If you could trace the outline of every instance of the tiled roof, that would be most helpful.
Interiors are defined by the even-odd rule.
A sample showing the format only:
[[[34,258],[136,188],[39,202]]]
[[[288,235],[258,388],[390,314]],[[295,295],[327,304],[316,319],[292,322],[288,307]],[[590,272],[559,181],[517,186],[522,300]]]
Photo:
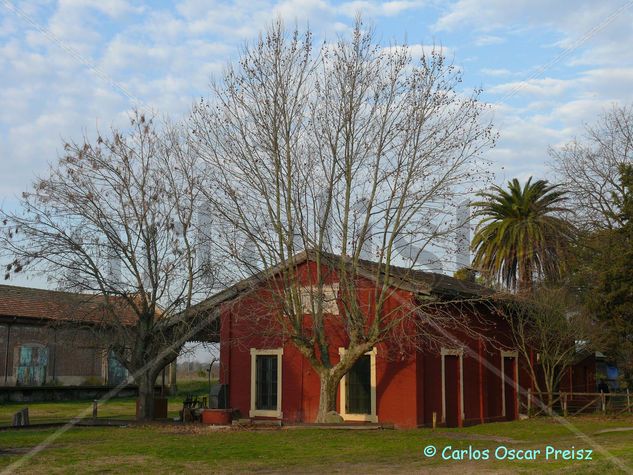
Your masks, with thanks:
[[[0,285],[0,316],[39,319],[57,321],[79,321],[91,323],[106,321],[112,321],[112,317],[106,314],[104,297],[100,295],[63,292],[33,288],[5,285]],[[113,304],[121,309],[117,313],[124,322],[130,324],[136,320],[134,313],[121,297],[116,297]]]
[[[401,267],[392,265],[389,269],[390,280],[395,287],[403,287],[406,283],[411,290],[423,293],[429,293],[451,298],[459,297],[474,298],[488,297],[494,294],[494,290],[470,281],[457,279],[448,275],[437,273],[424,271],[417,269]],[[366,260],[360,259],[357,264],[374,275],[380,268],[380,273],[384,275],[386,272],[386,267],[382,264]],[[338,256],[330,255],[330,259],[337,259]]]

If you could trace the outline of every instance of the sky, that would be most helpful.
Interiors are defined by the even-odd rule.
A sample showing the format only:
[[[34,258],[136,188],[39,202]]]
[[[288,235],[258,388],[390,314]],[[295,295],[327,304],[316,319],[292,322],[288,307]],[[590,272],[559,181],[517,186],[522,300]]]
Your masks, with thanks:
[[[450,3],[431,0],[367,1],[288,0],[282,1],[248,0],[223,1],[195,0],[164,2],[109,0],[35,0],[20,2],[0,1],[0,206],[8,207],[15,203],[15,197],[29,187],[34,175],[45,173],[48,163],[56,160],[64,139],[80,139],[84,133],[126,123],[129,111],[134,104],[177,118],[185,115],[195,99],[208,95],[210,77],[221,73],[224,66],[237,58],[241,45],[254,39],[275,17],[282,17],[289,25],[310,26],[318,39],[329,39],[348,33],[358,12],[375,27],[379,40],[385,44],[407,40],[414,52],[433,44],[440,45],[464,73],[464,88],[483,87],[482,99],[493,105],[495,125],[501,137],[496,147],[488,153],[498,183],[516,177],[548,178],[548,147],[557,147],[583,132],[583,125],[615,103],[629,103],[633,98],[633,1],[458,0]]]
[[[276,1],[258,0],[213,1],[209,0],[156,1],[90,0],[34,0],[18,2],[0,0],[0,208],[15,208],[19,194],[29,189],[34,176],[45,174],[49,163],[56,161],[64,140],[80,140],[84,134],[127,124],[129,111],[135,106],[177,119],[185,117],[193,102],[209,94],[209,80],[238,58],[241,46],[252,40],[276,18],[281,17],[290,26],[311,27],[318,42],[348,34],[358,13],[375,28],[378,40],[385,45],[406,41],[415,55],[437,44],[463,72],[465,92],[479,86],[484,89],[481,98],[492,106],[493,120],[500,137],[496,147],[486,153],[499,184],[513,178],[552,178],[547,166],[549,147],[557,147],[582,134],[584,125],[595,121],[600,113],[616,103],[625,104],[633,101],[633,1],[460,0],[451,2],[428,0],[365,1],[291,0]]]
[[[464,90],[483,87],[482,100],[491,104],[499,140],[495,148],[486,153],[499,184],[515,177],[552,178],[547,166],[548,148],[560,146],[576,136],[582,137],[584,124],[594,122],[601,112],[613,105],[633,102],[633,1],[537,0],[463,0],[444,2],[432,0],[365,1],[291,0],[278,1],[256,0],[214,1],[208,0],[158,1],[88,0],[35,0],[15,2],[0,0],[0,206],[6,209],[15,206],[17,196],[28,189],[35,175],[46,173],[47,165],[57,159],[64,140],[78,140],[86,133],[124,125],[134,105],[177,119],[185,116],[194,101],[209,94],[209,80],[238,56],[241,46],[254,39],[274,19],[280,17],[290,26],[311,27],[317,40],[329,40],[349,33],[358,12],[375,28],[379,41],[385,45],[406,41],[416,53],[438,44],[464,73]]]

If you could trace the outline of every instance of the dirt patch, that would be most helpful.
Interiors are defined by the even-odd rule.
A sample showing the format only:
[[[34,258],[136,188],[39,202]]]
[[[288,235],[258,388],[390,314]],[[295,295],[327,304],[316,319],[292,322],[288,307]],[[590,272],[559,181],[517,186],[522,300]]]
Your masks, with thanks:
[[[446,438],[454,440],[463,440],[484,441],[488,441],[497,443],[520,444],[527,444],[528,441],[509,438],[505,437],[501,437],[478,434],[470,434],[454,432],[434,432],[433,434],[434,436]]]
[[[27,453],[33,449],[30,447],[22,447],[20,448],[0,448],[0,457],[2,456],[6,456],[23,455]]]
[[[605,429],[595,432],[594,435],[595,435],[618,432],[624,432],[633,431],[633,427],[621,427],[617,428],[613,428]]]
[[[180,435],[201,435],[218,432],[226,432],[240,430],[229,426],[217,426],[197,424],[184,424],[182,425],[169,425],[161,426],[158,428],[161,434]]]

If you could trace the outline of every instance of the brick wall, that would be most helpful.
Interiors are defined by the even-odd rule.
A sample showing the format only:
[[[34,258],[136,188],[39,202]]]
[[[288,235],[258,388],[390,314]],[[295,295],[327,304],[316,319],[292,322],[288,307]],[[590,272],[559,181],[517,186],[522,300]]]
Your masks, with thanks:
[[[40,325],[12,324],[0,324],[0,386],[11,386],[16,384],[16,372],[19,359],[20,348],[24,345],[40,345],[48,349],[48,363],[46,369],[45,383],[54,382],[71,385],[88,383],[100,384],[105,382],[107,367],[105,363],[105,352],[97,340],[88,329],[63,329]]]

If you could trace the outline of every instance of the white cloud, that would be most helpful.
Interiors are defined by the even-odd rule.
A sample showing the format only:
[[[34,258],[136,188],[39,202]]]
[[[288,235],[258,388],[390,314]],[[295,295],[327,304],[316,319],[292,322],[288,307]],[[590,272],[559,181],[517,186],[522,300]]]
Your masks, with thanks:
[[[523,95],[550,96],[557,96],[563,93],[571,86],[570,81],[552,78],[544,78],[542,79],[529,79],[525,81],[518,81],[500,84],[488,89],[488,92],[493,94],[514,95],[518,94]]]
[[[252,39],[279,14],[292,28],[296,19],[301,28],[308,20],[313,30],[329,38],[339,32],[347,32],[357,11],[369,21],[397,16],[422,15],[422,7],[432,2],[352,0],[337,4],[332,0],[179,0],[173,8],[119,0],[61,0],[56,3],[33,0],[19,7],[116,82],[160,113],[177,115],[187,111],[194,97],[206,94],[210,75],[218,73],[246,39]],[[57,44],[10,12],[0,19],[0,175],[13,178],[0,183],[0,195],[5,196],[24,190],[35,172],[42,172],[61,147],[61,137],[79,138],[83,131],[91,132],[96,124],[105,129],[112,123],[124,125],[131,101]],[[608,26],[592,33],[585,43],[565,59],[567,65],[582,65],[584,70],[567,69],[564,79],[547,70],[547,77],[516,81],[521,75],[503,63],[498,67],[480,68],[486,48],[471,56],[473,70],[480,71],[491,85],[486,96],[497,101],[519,88],[512,104],[495,104],[495,121],[502,135],[497,148],[489,156],[505,169],[503,178],[543,174],[547,146],[567,141],[580,126],[614,101],[633,101],[633,51],[632,10],[625,11],[611,21]],[[557,42],[550,46],[553,56],[563,48],[574,47],[584,34],[619,7],[618,0],[608,0],[599,4],[588,0],[552,2],[543,0],[460,0],[450,5],[435,25],[435,31],[459,31],[480,46],[518,41],[517,29],[532,35],[552,31]],[[429,53],[434,46],[420,43],[409,46],[413,58]],[[455,50],[437,45],[451,59]]]
[[[383,2],[356,0],[354,1],[345,2],[338,7],[338,11],[350,17],[354,17],[359,13],[366,17],[394,16],[406,11],[417,9],[423,6],[425,2],[421,1],[391,1]]]
[[[117,18],[123,15],[131,13],[142,13],[145,8],[141,5],[134,5],[134,2],[130,2],[123,0],[59,0],[60,10],[67,9],[73,9],[88,8],[96,10],[110,17]]]
[[[505,77],[514,74],[513,72],[507,69],[503,68],[483,68],[479,71],[483,74],[487,76],[500,77]]]
[[[616,0],[606,0],[599,2],[588,0],[561,0],[554,2],[547,0],[460,0],[451,4],[434,25],[435,31],[452,31],[462,28],[469,27],[481,32],[485,32],[487,36],[496,36],[492,33],[521,30],[525,33],[535,29],[551,31],[561,36],[556,45],[561,48],[570,48],[572,56],[569,60],[571,64],[616,64],[633,59],[633,51],[629,46],[633,41],[633,3]]]
[[[504,43],[506,41],[503,37],[492,35],[484,35],[476,38],[474,43],[478,46],[484,46]]]
[[[303,23],[313,18],[318,18],[324,15],[331,16],[334,11],[332,7],[325,0],[285,0],[276,4],[273,10],[273,15],[278,16],[288,21],[292,22],[296,21]]]
[[[407,49],[413,60],[419,59],[423,56],[430,56],[433,52],[440,53],[448,59],[452,59],[453,54],[454,54],[452,49],[448,47],[438,45],[418,44],[413,44],[407,45]],[[401,46],[391,46],[383,48],[386,51],[394,51],[401,48]]]

